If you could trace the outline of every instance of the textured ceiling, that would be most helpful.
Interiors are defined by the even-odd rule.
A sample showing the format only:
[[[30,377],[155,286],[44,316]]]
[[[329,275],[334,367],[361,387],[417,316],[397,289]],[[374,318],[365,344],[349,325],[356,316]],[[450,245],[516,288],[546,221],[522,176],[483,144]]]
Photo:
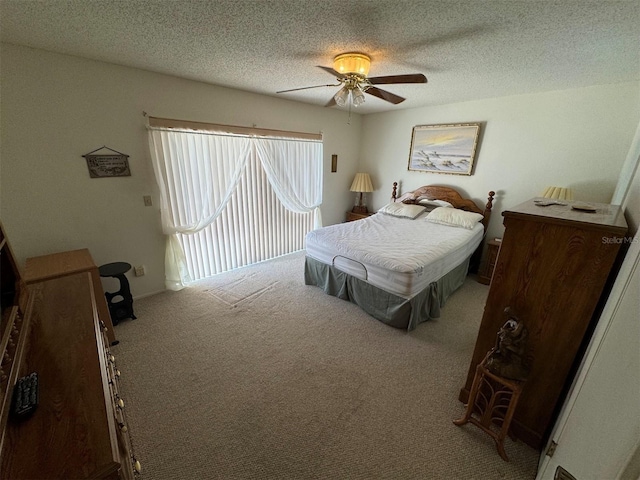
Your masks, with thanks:
[[[334,55],[348,51],[361,51],[372,56],[371,76],[423,72],[430,82],[426,84],[382,86],[387,90],[408,99],[397,107],[372,96],[356,111],[368,113],[510,95],[629,81],[640,79],[640,1],[586,0],[465,0],[384,1],[380,0],[215,0],[1,0],[1,41],[124,65],[303,102],[324,105],[339,88],[325,87],[283,94],[274,93],[286,89],[335,83],[334,78],[316,65],[331,66]]]

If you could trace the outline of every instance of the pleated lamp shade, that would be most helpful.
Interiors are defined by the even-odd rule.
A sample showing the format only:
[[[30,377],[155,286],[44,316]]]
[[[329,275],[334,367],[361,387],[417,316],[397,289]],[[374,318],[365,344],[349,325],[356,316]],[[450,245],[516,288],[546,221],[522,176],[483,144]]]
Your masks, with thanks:
[[[562,200],[573,200],[573,192],[571,188],[562,187],[548,186],[541,195],[545,198],[548,198]]]
[[[357,192],[354,206],[351,212],[364,214],[368,213],[366,205],[366,192],[373,192],[373,186],[369,174],[365,173],[356,173],[355,177],[350,188],[350,191]]]
[[[350,188],[350,191],[355,192],[372,192],[373,190],[372,183],[369,174],[365,173],[356,173],[354,180]]]

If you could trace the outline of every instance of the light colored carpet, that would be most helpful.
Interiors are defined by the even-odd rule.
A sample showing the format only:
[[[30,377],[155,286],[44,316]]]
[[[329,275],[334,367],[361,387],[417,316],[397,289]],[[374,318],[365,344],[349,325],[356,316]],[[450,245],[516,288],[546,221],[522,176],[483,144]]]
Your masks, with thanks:
[[[499,458],[492,440],[473,425],[457,427],[451,422],[465,412],[457,397],[466,375],[488,289],[469,276],[464,286],[449,299],[439,320],[428,322],[409,333],[382,324],[352,304],[324,294],[319,288],[303,285],[304,256],[301,252],[204,280],[180,292],[167,292],[135,301],[136,320],[125,320],[115,328],[120,344],[113,348],[122,374],[122,386],[135,453],[143,466],[143,480],[178,479],[534,479],[539,453],[520,442],[505,441],[510,463]]]

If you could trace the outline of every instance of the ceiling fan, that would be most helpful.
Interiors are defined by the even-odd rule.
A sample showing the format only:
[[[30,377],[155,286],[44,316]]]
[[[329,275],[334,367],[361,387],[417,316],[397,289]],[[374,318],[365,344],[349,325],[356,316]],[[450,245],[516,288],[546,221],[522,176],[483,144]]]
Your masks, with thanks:
[[[325,106],[330,107],[336,105],[341,107],[347,105],[350,101],[353,106],[357,107],[365,102],[364,92],[396,105],[402,102],[406,99],[375,86],[382,84],[427,83],[427,78],[422,74],[411,74],[371,77],[367,77],[371,61],[370,57],[364,54],[352,52],[339,55],[334,58],[333,68],[321,66],[318,67],[334,75],[339,83],[335,84],[321,85],[284,90],[275,93],[283,93],[321,87],[342,86],[340,90],[333,96]]]

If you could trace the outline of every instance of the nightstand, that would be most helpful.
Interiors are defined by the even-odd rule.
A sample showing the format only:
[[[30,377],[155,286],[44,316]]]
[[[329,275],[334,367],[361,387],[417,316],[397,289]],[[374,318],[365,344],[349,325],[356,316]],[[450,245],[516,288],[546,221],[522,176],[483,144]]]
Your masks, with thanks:
[[[486,285],[490,284],[496,262],[498,256],[499,250],[501,243],[501,239],[492,239],[487,242],[487,247],[486,260],[483,266],[478,274],[478,282]]]
[[[374,214],[375,212],[360,213],[356,213],[349,211],[347,212],[346,213],[346,222],[348,222],[358,220],[365,218]]]

